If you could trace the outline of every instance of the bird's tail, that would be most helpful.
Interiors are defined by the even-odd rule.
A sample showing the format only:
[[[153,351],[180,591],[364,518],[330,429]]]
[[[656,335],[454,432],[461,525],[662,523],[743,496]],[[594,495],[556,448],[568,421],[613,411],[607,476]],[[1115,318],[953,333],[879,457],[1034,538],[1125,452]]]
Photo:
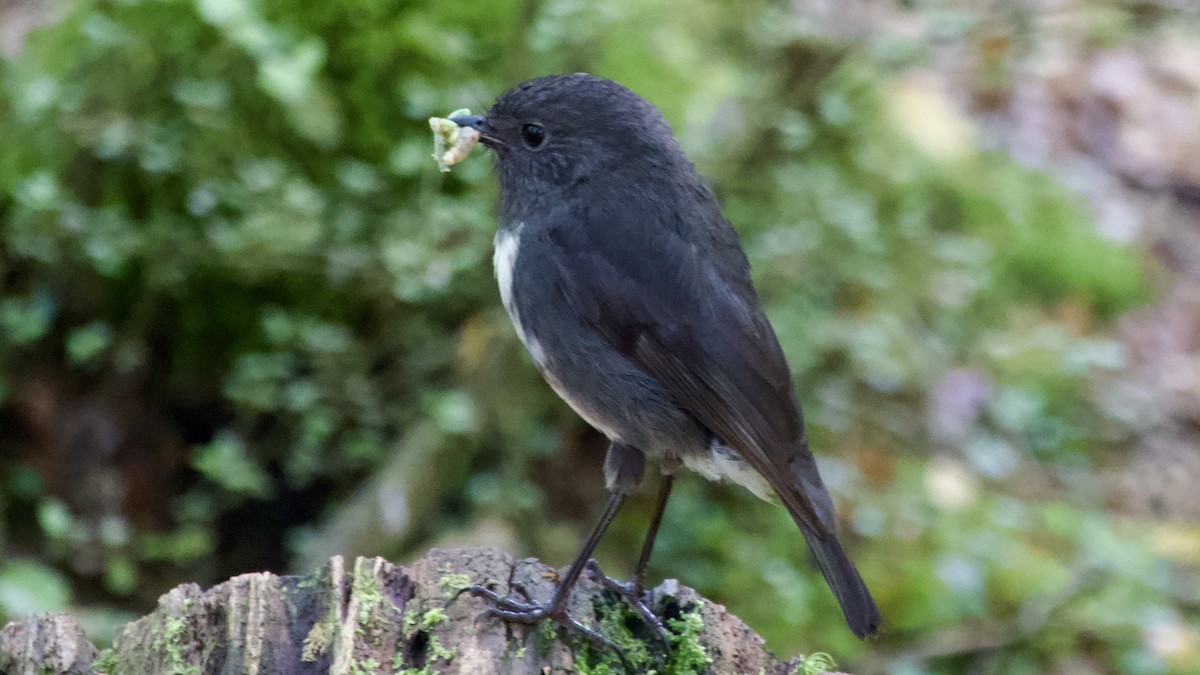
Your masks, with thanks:
[[[822,537],[809,531],[803,524],[801,528],[807,541],[828,584],[838,601],[851,631],[861,639],[875,634],[880,626],[881,618],[875,602],[856,568],[846,555],[835,535],[831,532]]]
[[[850,630],[860,639],[874,635],[879,629],[881,618],[877,606],[854,564],[850,561],[836,537],[833,504],[817,469],[816,463],[802,438],[801,445],[789,460],[790,472],[773,474],[776,492],[803,534],[829,586],[840,605]]]

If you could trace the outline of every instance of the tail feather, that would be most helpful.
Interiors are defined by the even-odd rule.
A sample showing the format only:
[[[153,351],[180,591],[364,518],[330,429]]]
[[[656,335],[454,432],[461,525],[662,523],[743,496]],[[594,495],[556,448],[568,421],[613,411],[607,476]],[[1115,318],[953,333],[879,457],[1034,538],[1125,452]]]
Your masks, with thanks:
[[[881,618],[875,602],[853,563],[848,558],[835,536],[831,533],[822,538],[802,528],[806,539],[829,586],[838,600],[850,630],[860,639],[874,635],[880,626]]]
[[[775,474],[772,483],[785,506],[804,536],[829,586],[840,605],[850,630],[860,639],[874,635],[879,629],[881,619],[877,606],[854,564],[850,561],[835,535],[835,521],[833,504],[817,469],[816,463],[803,440],[789,461],[790,471],[785,479]]]

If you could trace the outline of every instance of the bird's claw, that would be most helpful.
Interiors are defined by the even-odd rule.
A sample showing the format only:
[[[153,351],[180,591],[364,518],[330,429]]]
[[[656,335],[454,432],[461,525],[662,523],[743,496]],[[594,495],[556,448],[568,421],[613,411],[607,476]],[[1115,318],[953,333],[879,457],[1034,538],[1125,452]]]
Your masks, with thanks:
[[[451,600],[452,602],[465,593],[479,597],[492,604],[486,610],[488,615],[497,617],[506,622],[536,625],[548,619],[571,634],[584,638],[596,647],[610,650],[618,657],[627,673],[634,672],[617,644],[594,629],[588,627],[571,617],[567,611],[565,602],[554,602],[544,605],[520,602],[509,597],[503,596],[483,586],[473,585],[460,589]]]
[[[523,603],[506,596],[502,596],[487,587],[480,585],[472,585],[464,587],[457,591],[450,601],[452,603],[465,593],[480,597],[493,604],[488,609],[489,613],[494,611],[498,608],[512,612],[528,612],[538,609],[540,606],[529,603]],[[536,623],[536,620],[525,622],[526,623]],[[518,619],[511,619],[517,622]]]
[[[636,579],[627,583],[623,583],[613,579],[604,574],[595,560],[589,560],[586,569],[591,576],[606,589],[618,595],[640,616],[651,632],[663,645],[664,653],[670,653],[671,645],[665,629],[661,621],[644,601],[641,583]]]

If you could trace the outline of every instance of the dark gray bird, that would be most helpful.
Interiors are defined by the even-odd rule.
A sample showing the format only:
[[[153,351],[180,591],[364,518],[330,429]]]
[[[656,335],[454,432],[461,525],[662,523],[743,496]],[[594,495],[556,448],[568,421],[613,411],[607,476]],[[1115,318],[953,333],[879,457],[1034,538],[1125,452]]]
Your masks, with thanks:
[[[495,602],[494,612],[507,619],[530,622],[549,617],[571,625],[565,611],[566,598],[625,496],[641,481],[646,457],[656,460],[665,474],[658,505],[633,583],[622,590],[646,617],[649,613],[640,603],[641,580],[676,469],[683,465],[709,478],[729,478],[764,498],[776,494],[801,530],[856,637],[874,635],[881,620],[872,596],[836,538],[833,506],[808,446],[787,362],[753,288],[747,258],[713,194],[684,153],[660,111],[621,84],[585,74],[544,76],[521,84],[501,95],[485,115],[454,119],[481,132],[480,141],[495,152],[501,188],[500,226],[495,239],[495,269],[503,303],[519,336],[545,380],[582,417],[611,440],[604,473],[611,496],[603,517],[547,606],[534,606],[475,589]]]

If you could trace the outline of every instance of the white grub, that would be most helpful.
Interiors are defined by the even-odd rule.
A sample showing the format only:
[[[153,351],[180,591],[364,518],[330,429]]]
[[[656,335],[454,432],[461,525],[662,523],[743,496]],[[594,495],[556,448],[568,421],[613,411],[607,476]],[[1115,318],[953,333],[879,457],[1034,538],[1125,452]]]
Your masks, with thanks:
[[[450,167],[463,161],[478,141],[481,135],[479,131],[470,127],[461,127],[448,118],[430,117],[429,122],[434,138],[434,147],[433,158],[437,162],[439,170],[443,172],[450,172]],[[467,110],[463,109],[451,114],[451,117],[468,114]]]
[[[476,145],[480,138],[481,134],[478,130],[470,127],[461,127],[452,145],[442,156],[441,164],[449,167],[459,163],[467,157],[472,148]]]

